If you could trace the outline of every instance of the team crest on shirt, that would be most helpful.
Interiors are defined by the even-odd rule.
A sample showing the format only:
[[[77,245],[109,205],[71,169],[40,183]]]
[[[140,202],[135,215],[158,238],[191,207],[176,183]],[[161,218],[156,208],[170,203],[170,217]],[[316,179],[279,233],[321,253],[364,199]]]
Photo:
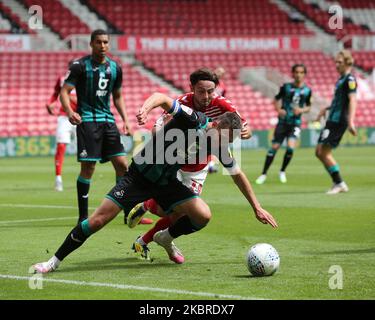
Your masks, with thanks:
[[[350,90],[354,90],[356,87],[356,82],[354,80],[350,80],[349,79],[348,84]]]
[[[125,192],[124,190],[122,190],[114,192],[114,194],[116,198],[122,198],[124,196]]]
[[[80,157],[82,158],[86,158],[87,156],[88,155],[86,150],[85,149],[80,153]]]

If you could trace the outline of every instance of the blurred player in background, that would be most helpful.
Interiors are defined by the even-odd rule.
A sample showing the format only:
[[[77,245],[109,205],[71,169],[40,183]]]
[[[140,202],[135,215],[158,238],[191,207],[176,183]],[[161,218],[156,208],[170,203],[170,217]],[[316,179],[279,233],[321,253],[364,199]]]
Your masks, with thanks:
[[[227,112],[235,113],[239,115],[242,122],[241,139],[250,139],[251,133],[246,120],[240,116],[236,107],[227,99],[218,95],[215,91],[218,81],[217,75],[210,70],[205,68],[194,71],[190,76],[190,83],[192,92],[180,96],[177,100],[181,103],[193,109],[193,110],[202,112],[215,121],[220,116]],[[207,162],[191,165],[184,165],[178,172],[177,178],[186,186],[192,190],[195,194],[200,195],[209,169]],[[143,258],[149,259],[149,251],[147,244],[151,242],[155,233],[168,227],[171,222],[167,216],[159,220],[152,229],[135,241],[133,248],[136,252],[140,253]],[[129,214],[128,223],[128,227],[134,227],[146,212],[149,211],[158,215],[164,216],[164,213],[153,198],[136,206]],[[182,263],[184,259],[180,251],[175,247],[175,253],[171,252],[169,256],[171,260],[177,263]],[[156,121],[155,130],[160,129],[168,119],[165,114]],[[211,160],[210,156],[207,160]]]
[[[56,142],[55,163],[55,191],[63,191],[62,171],[65,153],[67,144],[70,144],[72,139],[75,135],[75,126],[70,123],[67,115],[62,106],[58,101],[58,98],[66,76],[62,76],[57,79],[54,89],[53,93],[46,105],[47,110],[50,115],[57,116]],[[76,91],[72,90],[69,95],[70,106],[74,112],[77,108],[77,102]],[[69,69],[74,60],[71,60],[68,65]]]
[[[279,174],[279,178],[282,183],[286,183],[287,181],[285,171],[292,158],[298,140],[300,136],[301,115],[310,111],[311,107],[311,98],[312,92],[310,88],[304,83],[304,79],[307,72],[305,65],[301,64],[295,64],[292,68],[292,75],[294,82],[290,83],[286,83],[281,86],[279,93],[275,96],[274,105],[278,115],[278,123],[275,129],[271,147],[268,152],[265,161],[263,170],[261,176],[257,177],[256,184],[263,184],[266,180],[267,176],[267,172],[272,163],[277,152],[285,139],[287,139],[287,147]]]
[[[351,54],[348,50],[342,50],[337,55],[335,59],[336,69],[340,76],[335,86],[334,98],[330,106],[320,111],[317,120],[319,121],[326,113],[329,109],[329,114],[324,128],[321,132],[316,149],[316,155],[323,164],[333,180],[333,186],[326,194],[333,195],[342,192],[348,192],[349,188],[340,175],[340,169],[338,164],[332,154],[332,150],[338,146],[342,137],[347,129],[354,137],[357,133],[355,125],[355,114],[357,103],[356,97],[357,83],[355,77],[352,75],[351,70],[354,60]]]
[[[91,180],[97,161],[103,162],[111,161],[116,173],[116,180],[120,180],[127,170],[127,163],[124,148],[122,144],[119,131],[115,123],[115,119],[110,109],[110,98],[112,94],[114,104],[124,123],[124,133],[131,133],[122,94],[122,70],[119,64],[106,56],[109,49],[109,34],[103,30],[94,30],[91,35],[90,45],[92,50],[91,54],[74,61],[69,70],[60,94],[60,99],[71,123],[77,125],[77,158],[81,165],[81,170],[77,182],[77,190],[79,213],[79,222],[88,218],[88,197]],[[77,113],[72,109],[69,96],[74,88],[77,94]]]
[[[225,84],[223,80],[225,76],[226,72],[224,68],[223,67],[219,67],[215,69],[214,72],[216,74],[219,81],[217,86],[216,87],[215,92],[219,95],[225,97],[226,93],[226,88]]]

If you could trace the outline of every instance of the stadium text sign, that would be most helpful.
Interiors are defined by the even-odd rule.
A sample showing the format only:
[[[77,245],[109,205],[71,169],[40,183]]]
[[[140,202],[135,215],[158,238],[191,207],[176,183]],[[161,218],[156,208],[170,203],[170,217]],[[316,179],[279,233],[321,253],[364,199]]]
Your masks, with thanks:
[[[30,50],[30,38],[29,36],[9,35],[0,35],[0,52],[19,51],[25,51]]]
[[[299,38],[295,37],[210,37],[128,37],[124,36],[118,38],[118,49],[121,51],[170,51],[174,52],[179,51],[243,51],[266,50],[292,50],[300,48],[299,42]]]

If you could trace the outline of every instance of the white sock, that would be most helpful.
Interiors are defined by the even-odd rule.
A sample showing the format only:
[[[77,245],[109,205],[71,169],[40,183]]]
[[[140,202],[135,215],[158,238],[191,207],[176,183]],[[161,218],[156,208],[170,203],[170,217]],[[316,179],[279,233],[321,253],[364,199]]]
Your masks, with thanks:
[[[55,269],[58,268],[59,265],[61,261],[55,256],[54,256],[50,258],[48,262],[49,263],[53,264],[52,265]]]
[[[170,235],[169,230],[169,228],[168,228],[162,231],[165,235],[167,239],[171,242],[175,239]]]
[[[141,236],[138,240],[137,238],[137,242],[142,245],[146,245],[146,244]]]
[[[56,182],[62,182],[62,176],[61,175],[57,175],[56,178]]]

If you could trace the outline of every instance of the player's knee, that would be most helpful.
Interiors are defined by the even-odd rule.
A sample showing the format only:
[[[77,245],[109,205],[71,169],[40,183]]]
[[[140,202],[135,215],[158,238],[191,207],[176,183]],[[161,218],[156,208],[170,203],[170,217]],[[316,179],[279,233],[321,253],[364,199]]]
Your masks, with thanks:
[[[84,178],[91,178],[95,170],[95,162],[85,162],[87,163],[82,163],[81,167],[81,171],[80,175]]]
[[[200,209],[199,219],[201,224],[204,225],[208,224],[212,216],[210,208],[206,205],[207,206],[202,206]]]
[[[317,148],[315,151],[315,155],[318,159],[322,159],[322,152],[320,148]]]
[[[100,214],[99,212],[95,212],[90,218],[90,227],[93,231],[97,231],[100,229],[106,224],[107,220],[104,214]]]

